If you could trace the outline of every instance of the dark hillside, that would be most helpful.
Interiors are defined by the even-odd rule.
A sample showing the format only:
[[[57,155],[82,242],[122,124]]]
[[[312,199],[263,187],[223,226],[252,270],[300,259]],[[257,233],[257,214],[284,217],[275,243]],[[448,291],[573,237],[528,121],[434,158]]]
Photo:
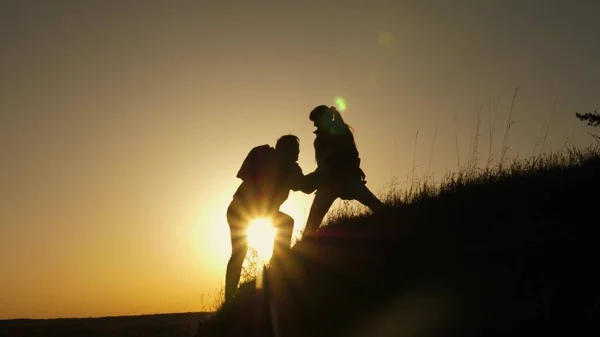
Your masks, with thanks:
[[[516,163],[505,169],[451,177],[439,188],[425,188],[404,204],[390,199],[390,210],[375,216],[356,216],[339,219],[320,230],[317,236],[297,243],[288,258],[268,270],[270,285],[267,292],[256,291],[250,283],[233,302],[224,304],[213,320],[200,324],[199,336],[270,336],[274,328],[280,336],[481,336],[600,335],[600,279],[598,275],[600,184],[600,155],[596,148],[589,151],[572,151],[567,154],[527,163]]]

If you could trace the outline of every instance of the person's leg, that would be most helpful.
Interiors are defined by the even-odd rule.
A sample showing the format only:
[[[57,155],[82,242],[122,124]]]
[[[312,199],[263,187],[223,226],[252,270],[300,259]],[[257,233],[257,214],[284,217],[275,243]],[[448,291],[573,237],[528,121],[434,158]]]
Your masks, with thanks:
[[[231,256],[228,262],[226,271],[225,294],[225,301],[232,299],[236,292],[241,275],[242,266],[248,250],[246,233],[247,221],[240,215],[240,211],[235,209],[233,202],[227,210],[227,218],[230,229],[232,251]]]
[[[292,217],[280,211],[278,211],[273,214],[272,220],[274,225],[277,229],[277,232],[274,245],[274,254],[278,251],[284,251],[289,249],[291,245],[291,241],[293,233],[294,221]]]
[[[291,249],[291,241],[293,233],[294,221],[292,217],[280,211],[276,211],[271,217],[273,225],[277,228],[272,257],[270,261],[269,267],[264,275],[266,296],[269,301],[269,309],[273,312],[268,315],[274,314],[272,323],[276,324],[279,334],[283,334],[286,331],[282,327],[284,316],[280,316],[275,306],[279,303],[284,303],[289,300],[286,290],[291,282],[297,281],[289,278],[294,274],[290,274],[290,270],[294,265],[294,261],[291,257],[290,253]]]
[[[356,182],[348,185],[350,197],[355,200],[361,203],[367,207],[373,212],[377,212],[381,210],[385,207],[383,203],[373,194],[363,182]]]
[[[309,235],[314,233],[320,226],[324,217],[335,200],[337,196],[331,189],[327,188],[321,188],[316,191],[315,197],[312,203],[309,213],[306,225],[304,231],[304,235]]]

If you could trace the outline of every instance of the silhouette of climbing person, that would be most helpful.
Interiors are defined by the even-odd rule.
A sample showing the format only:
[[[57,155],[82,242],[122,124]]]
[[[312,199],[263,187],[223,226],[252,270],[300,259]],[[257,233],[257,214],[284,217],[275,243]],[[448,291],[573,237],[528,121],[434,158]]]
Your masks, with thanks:
[[[230,300],[236,293],[241,275],[242,266],[248,249],[246,232],[249,222],[253,219],[259,217],[269,217],[277,231],[273,253],[273,260],[280,254],[290,248],[294,222],[293,218],[279,210],[280,206],[287,200],[290,191],[301,191],[310,195],[316,188],[317,170],[305,176],[297,162],[299,155],[299,138],[293,135],[284,135],[278,139],[274,149],[266,144],[253,148],[244,161],[237,175],[243,181],[235,192],[227,211],[227,219],[230,229],[232,252],[226,268],[225,301]]]
[[[366,186],[366,175],[360,167],[361,162],[354,138],[352,129],[344,121],[338,110],[334,107],[321,105],[314,108],[308,117],[314,124],[316,137],[314,141],[315,156],[318,168],[326,166],[330,172],[326,178],[322,178],[318,183],[317,190],[309,214],[304,232],[304,236],[312,234],[319,228],[323,219],[334,201],[338,198],[345,200],[357,200],[374,212],[381,210],[385,206]]]

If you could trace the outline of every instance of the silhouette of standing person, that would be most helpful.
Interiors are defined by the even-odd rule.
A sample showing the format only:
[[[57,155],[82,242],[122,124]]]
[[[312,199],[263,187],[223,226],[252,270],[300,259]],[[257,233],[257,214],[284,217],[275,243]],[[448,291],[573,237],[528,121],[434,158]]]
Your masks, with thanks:
[[[323,104],[314,108],[308,117],[314,124],[316,137],[314,141],[315,156],[318,168],[325,166],[330,173],[328,177],[320,180],[309,214],[303,235],[313,234],[319,227],[332,204],[338,198],[345,200],[357,200],[374,212],[381,210],[385,206],[366,186],[366,177],[360,166],[360,159],[351,128],[344,121],[338,110],[334,107],[328,107]]]
[[[299,155],[299,139],[293,135],[284,135],[278,139],[274,149],[266,144],[253,148],[244,161],[237,175],[242,181],[235,193],[227,211],[227,219],[230,229],[232,252],[226,268],[225,301],[232,299],[238,288],[243,262],[247,253],[247,228],[250,221],[258,217],[269,217],[277,231],[274,247],[273,258],[279,253],[290,248],[294,222],[293,218],[279,210],[280,206],[287,200],[290,190],[303,192],[309,194],[316,190],[316,171],[305,176],[297,162]]]

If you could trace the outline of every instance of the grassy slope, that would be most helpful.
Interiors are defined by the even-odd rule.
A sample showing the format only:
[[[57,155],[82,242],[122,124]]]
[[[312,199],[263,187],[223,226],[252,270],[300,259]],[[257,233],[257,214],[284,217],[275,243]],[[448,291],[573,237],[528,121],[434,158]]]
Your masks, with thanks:
[[[600,316],[600,279],[594,273],[598,267],[598,214],[600,187],[600,153],[596,150],[572,151],[565,155],[514,164],[501,170],[466,173],[449,177],[438,189],[426,185],[403,202],[391,197],[389,211],[373,216],[342,216],[319,231],[319,236],[297,242],[284,264],[270,268],[270,308],[262,291],[255,291],[251,283],[246,285],[235,300],[223,306],[212,321],[200,325],[199,336],[270,336],[273,317],[267,310],[274,307],[281,336],[484,336],[566,335],[596,334],[600,331],[596,322]]]

